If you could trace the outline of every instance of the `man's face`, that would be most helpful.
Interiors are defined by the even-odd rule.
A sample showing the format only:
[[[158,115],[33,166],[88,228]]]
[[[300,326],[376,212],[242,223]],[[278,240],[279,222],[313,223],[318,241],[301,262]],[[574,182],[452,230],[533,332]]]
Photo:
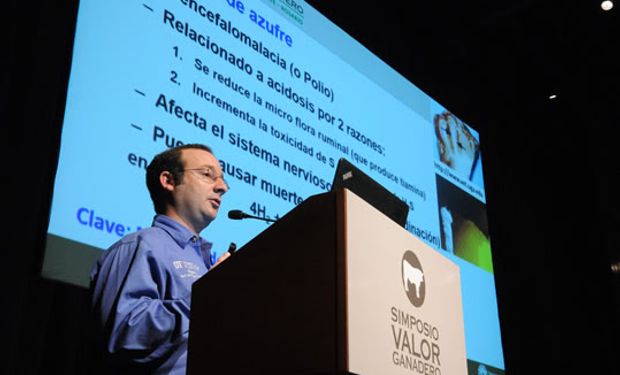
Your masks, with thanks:
[[[229,189],[222,177],[222,171],[217,160],[213,154],[201,149],[183,149],[180,157],[184,167],[182,182],[175,181],[172,193],[174,205],[171,209],[175,212],[171,213],[184,223],[197,234],[216,218],[221,203],[222,195]]]

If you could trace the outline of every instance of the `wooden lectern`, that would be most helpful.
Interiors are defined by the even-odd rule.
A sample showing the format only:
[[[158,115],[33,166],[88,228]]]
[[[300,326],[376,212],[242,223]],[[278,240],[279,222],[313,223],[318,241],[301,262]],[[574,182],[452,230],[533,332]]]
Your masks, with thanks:
[[[346,374],[381,375],[418,373],[449,374],[467,374],[459,273],[457,266],[348,190],[344,189],[310,197],[244,246],[228,260],[195,282],[193,287],[188,359],[188,374]]]

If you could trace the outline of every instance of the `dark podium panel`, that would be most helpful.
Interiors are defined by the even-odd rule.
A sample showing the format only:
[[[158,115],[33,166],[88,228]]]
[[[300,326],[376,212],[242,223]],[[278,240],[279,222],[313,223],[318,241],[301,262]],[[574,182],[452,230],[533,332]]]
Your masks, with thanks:
[[[313,374],[346,373],[345,352],[346,347],[343,303],[344,299],[342,253],[339,249],[338,220],[342,220],[338,205],[337,193],[330,192],[310,197],[243,247],[229,259],[208,273],[193,285],[188,361],[188,374]]]

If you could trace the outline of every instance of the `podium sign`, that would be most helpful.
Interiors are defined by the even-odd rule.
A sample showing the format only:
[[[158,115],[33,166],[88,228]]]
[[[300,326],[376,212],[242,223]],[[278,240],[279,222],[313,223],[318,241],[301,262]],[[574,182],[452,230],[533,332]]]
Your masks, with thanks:
[[[354,194],[347,191],[345,195],[345,245],[347,292],[346,314],[347,318],[348,372],[367,375],[428,374],[467,374],[459,269],[455,264],[367,204]]]
[[[353,193],[345,189],[312,196],[249,242],[228,260],[212,270],[193,284],[188,360],[188,374],[283,374],[324,374],[395,375],[399,374],[466,375],[466,367],[459,273],[457,266],[427,246]]]

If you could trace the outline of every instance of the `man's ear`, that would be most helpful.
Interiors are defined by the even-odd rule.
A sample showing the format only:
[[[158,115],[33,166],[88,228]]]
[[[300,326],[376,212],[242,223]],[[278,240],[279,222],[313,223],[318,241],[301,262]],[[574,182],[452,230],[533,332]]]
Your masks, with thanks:
[[[160,174],[159,179],[160,183],[162,187],[166,190],[171,192],[173,191],[175,187],[175,183],[174,178],[171,172],[167,171],[164,171]]]

